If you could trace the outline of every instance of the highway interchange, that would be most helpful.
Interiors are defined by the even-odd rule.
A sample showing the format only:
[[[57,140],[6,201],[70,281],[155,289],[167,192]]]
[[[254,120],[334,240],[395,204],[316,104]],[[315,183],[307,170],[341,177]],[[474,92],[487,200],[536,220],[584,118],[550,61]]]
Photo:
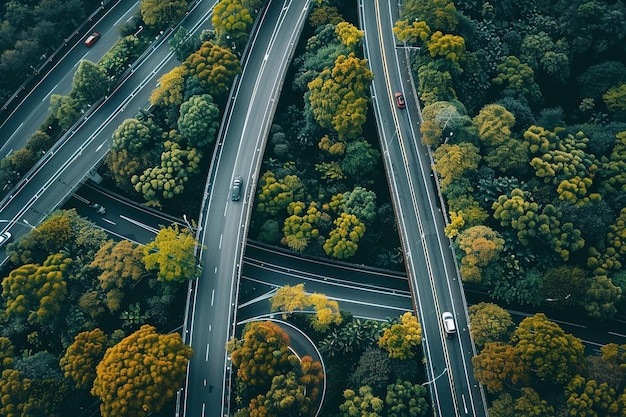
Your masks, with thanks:
[[[402,47],[398,48],[391,32],[397,5],[377,0],[361,0],[359,4],[361,22],[366,34],[365,51],[375,77],[372,87],[373,105],[377,118],[382,148],[401,233],[408,273],[408,281],[396,277],[398,288],[390,290],[389,279],[373,279],[386,284],[357,285],[359,294],[344,291],[340,304],[349,303],[358,316],[377,318],[395,316],[414,307],[422,323],[428,374],[435,381],[429,384],[436,416],[487,415],[484,395],[472,375],[471,360],[474,350],[469,334],[465,299],[448,241],[443,234],[444,218],[439,208],[430,168],[431,160],[427,149],[421,145],[417,129],[420,118]],[[239,314],[236,309],[239,290],[268,271],[280,271],[281,265],[245,255],[246,231],[267,134],[290,60],[307,13],[307,1],[273,1],[263,14],[232,95],[208,178],[198,232],[203,248],[199,255],[204,265],[203,276],[189,285],[190,302],[182,338],[194,348],[185,387],[181,391],[181,416],[221,416],[228,411],[230,363],[224,348],[226,342],[234,333],[238,315],[247,316],[252,303],[243,306]],[[110,145],[112,132],[122,121],[148,105],[148,97],[158,78],[177,65],[167,43],[169,36],[164,36],[153,44],[150,51],[114,93],[91,109],[83,120],[75,126],[12,193],[0,203],[3,219],[10,219],[7,227],[16,237],[29,230],[25,225],[39,223],[50,211],[68,201],[87,173],[101,161]],[[68,93],[72,70],[83,57],[94,61],[113,43],[114,25],[131,15],[138,4],[127,2],[104,17],[97,28],[104,36],[97,46],[102,49],[80,50],[81,40],[49,76],[38,85],[19,111],[0,127],[0,133],[9,140],[2,146],[2,155],[18,147],[45,116],[49,95]],[[193,32],[207,28],[215,1],[203,0],[196,3],[182,24]],[[442,311],[453,311],[459,329],[458,338],[446,339],[439,324]],[[232,202],[228,197],[229,184],[234,175],[243,175],[245,191],[241,202]],[[402,90],[409,104],[403,111],[393,105],[393,93]],[[314,285],[338,287],[338,280],[319,277],[306,277]],[[120,213],[119,218],[131,224],[144,224]],[[372,291],[380,301],[377,312],[371,304]],[[109,226],[117,226],[118,219],[111,220],[114,211],[107,215]],[[413,304],[406,291],[407,282],[414,293]],[[293,268],[289,267],[278,275],[289,277]],[[168,224],[174,219],[163,216],[159,221]],[[155,233],[156,229],[143,228],[146,233]],[[279,285],[263,280],[265,286]]]

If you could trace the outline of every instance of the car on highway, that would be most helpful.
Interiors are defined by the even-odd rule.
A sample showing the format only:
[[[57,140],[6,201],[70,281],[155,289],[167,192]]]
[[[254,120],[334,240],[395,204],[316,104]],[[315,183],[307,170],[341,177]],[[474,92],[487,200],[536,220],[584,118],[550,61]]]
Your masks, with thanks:
[[[90,206],[96,213],[102,215],[106,214],[106,209],[102,205],[95,203],[91,203]]]
[[[451,312],[445,312],[443,314],[442,312],[442,317],[443,327],[445,331],[448,338],[450,338],[454,336],[456,332],[456,327],[454,318]]]
[[[4,232],[0,234],[0,247],[2,247],[7,243],[8,243],[12,236],[10,232]]]
[[[401,109],[405,108],[406,104],[405,99],[402,93],[398,92],[397,91],[394,95],[397,107]]]
[[[96,32],[93,32],[84,42],[87,47],[90,47],[95,44],[100,37],[101,37],[100,33]]]
[[[241,176],[235,176],[233,180],[231,188],[231,197],[232,201],[236,201],[240,200],[241,196],[241,192],[243,183],[243,180]]]

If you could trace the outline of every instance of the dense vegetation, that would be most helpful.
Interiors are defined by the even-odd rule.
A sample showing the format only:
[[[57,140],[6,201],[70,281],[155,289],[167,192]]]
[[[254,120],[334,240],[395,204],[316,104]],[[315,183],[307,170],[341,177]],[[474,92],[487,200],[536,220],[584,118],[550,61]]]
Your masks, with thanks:
[[[280,288],[270,300],[271,310],[282,313],[283,317],[307,333],[318,346],[324,360],[326,375],[322,374],[321,364],[306,355],[299,360],[288,350],[289,336],[281,327],[271,322],[254,322],[243,329],[241,340],[235,338],[229,342],[229,350],[237,372],[234,396],[237,409],[234,415],[240,417],[290,415],[314,416],[319,406],[319,391],[325,376],[327,387],[321,415],[336,417],[358,417],[364,415],[372,417],[426,417],[430,410],[426,388],[419,384],[425,382],[421,362],[421,328],[416,318],[410,312],[387,322],[354,319],[349,313],[340,312],[337,302],[328,300],[322,293],[307,294],[301,284],[294,287],[287,286]]]
[[[9,417],[61,416],[87,410],[95,411],[99,403],[102,416],[143,416],[146,408],[156,414],[182,384],[191,349],[183,344],[178,333],[164,334],[179,326],[182,320],[186,280],[198,276],[194,253],[195,241],[187,229],[181,230],[174,226],[162,230],[153,242],[143,247],[126,240],[116,242],[109,240],[103,231],[79,216],[73,210],[54,212],[34,230],[6,248],[11,262],[2,280],[2,302],[0,310],[0,350],[2,379],[0,383],[0,414]]]
[[[412,49],[412,63],[424,119],[421,129],[423,142],[431,147],[450,219],[446,232],[454,241],[463,282],[489,290],[492,296],[503,301],[583,311],[592,318],[607,319],[624,310],[624,218],[626,210],[622,155],[626,137],[626,72],[624,48],[626,7],[621,1],[498,2],[409,0],[404,2],[401,18],[394,30],[398,38],[419,50]],[[621,370],[620,346],[604,346],[601,357],[584,358],[582,343],[539,314],[524,320],[513,333],[506,313],[478,314],[484,307],[472,308],[472,330],[481,353],[474,361],[477,377],[495,397],[489,415],[623,415],[626,392]]]
[[[363,32],[340,14],[338,1],[316,3],[311,13],[286,82],[292,91],[282,95],[270,133],[257,190],[251,227],[251,236],[267,243],[284,245],[299,253],[399,269],[403,266],[401,250],[385,177],[382,173],[381,159],[373,117],[370,111],[369,87],[373,76],[362,56]],[[341,10],[356,22],[356,9],[343,5]]]
[[[11,0],[0,3],[0,77],[2,81],[0,89],[0,102],[4,103],[9,97],[40,65],[56,48],[62,45],[64,41],[88,15],[100,5],[100,1],[92,0]]]

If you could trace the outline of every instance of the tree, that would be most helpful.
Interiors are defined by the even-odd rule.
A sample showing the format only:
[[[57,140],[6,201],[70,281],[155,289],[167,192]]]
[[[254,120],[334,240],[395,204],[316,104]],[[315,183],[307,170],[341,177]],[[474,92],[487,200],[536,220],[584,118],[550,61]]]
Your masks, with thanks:
[[[97,268],[100,272],[99,278],[100,286],[106,292],[107,302],[107,306],[111,312],[118,310],[121,306],[121,302],[124,295],[123,289],[134,288],[143,277],[147,275],[144,260],[143,248],[138,245],[127,240],[123,240],[117,243],[111,241],[104,245],[96,254],[91,264],[92,267]]]
[[[254,20],[250,13],[250,9],[244,6],[245,1],[239,0],[225,0],[217,3],[214,8],[213,12],[212,23],[216,33],[216,39],[219,44],[230,48],[243,50],[247,42],[249,33]]]
[[[484,279],[488,282],[499,270],[499,266],[500,256],[504,249],[505,240],[501,238],[499,233],[486,226],[474,226],[464,230],[458,236],[456,241],[460,249],[464,254],[461,260],[460,272],[463,280],[467,282],[479,282]]]
[[[380,349],[376,348],[368,348],[361,356],[354,372],[350,376],[350,380],[353,385],[360,386],[366,385],[371,388],[373,392],[384,392],[388,382],[390,370],[388,355]]]
[[[394,26],[393,31],[399,41],[408,43],[414,46],[421,47],[425,41],[429,39],[432,33],[430,27],[423,21],[413,21],[409,24],[408,20],[397,20]]]
[[[417,0],[409,2],[403,6],[401,18],[411,21],[423,21],[427,23],[433,31],[439,30],[445,32],[454,32],[458,22],[457,11],[454,2],[450,0]]]
[[[65,131],[72,127],[77,122],[81,115],[81,103],[75,98],[71,96],[64,96],[56,94],[52,94],[50,97],[50,104],[49,111],[54,117],[58,121],[59,127]]]
[[[609,110],[617,112],[626,110],[626,83],[622,83],[609,89],[602,97],[606,106]]]
[[[388,385],[385,401],[387,417],[426,417],[430,409],[428,401],[428,393],[425,387],[418,384],[413,384],[409,381],[404,381],[398,380],[393,384]]]
[[[319,235],[319,231],[316,226],[322,214],[317,208],[316,203],[312,202],[307,210],[304,203],[300,202],[291,202],[287,208],[287,212],[291,215],[285,219],[283,230],[285,243],[291,249],[298,252],[303,252],[307,247],[311,238],[317,238]]]
[[[343,319],[340,312],[337,301],[331,300],[323,294],[318,293],[309,294],[308,300],[310,304],[316,312],[315,316],[311,317],[311,324],[314,329],[319,332],[326,332],[331,324],[338,325],[342,323]]]
[[[187,146],[195,148],[204,148],[215,140],[215,136],[219,127],[219,119],[220,111],[210,95],[205,94],[198,96],[193,96],[182,104],[180,108],[180,116],[178,120],[178,130],[183,137],[187,140]]]
[[[210,41],[206,41],[201,45],[200,49],[189,56],[183,63],[184,70],[187,77],[196,77],[205,91],[212,96],[214,100],[219,101],[226,97],[229,91],[235,76],[241,71],[239,59],[229,48],[225,48],[214,44]]]
[[[367,66],[367,61],[356,57],[353,52],[347,56],[343,55],[338,56],[332,69],[325,68],[317,78],[308,83],[308,92],[305,96],[309,110],[322,128],[333,129],[337,132],[340,140],[349,140],[358,137],[362,132],[362,126],[366,119],[369,88],[373,75]]]
[[[479,347],[491,342],[505,341],[509,339],[510,333],[512,331],[514,324],[509,313],[498,305],[491,303],[486,303],[482,302],[469,307],[470,330],[473,340]]]
[[[192,53],[199,49],[201,45],[201,42],[198,36],[191,34],[184,26],[180,26],[168,43],[175,53],[178,60],[182,62]]]
[[[360,45],[363,37],[364,36],[364,32],[360,30],[349,22],[344,21],[339,23],[335,27],[335,32],[337,36],[342,44],[349,48],[354,49]]]
[[[260,392],[265,392],[270,388],[273,377],[288,372],[294,355],[289,351],[289,337],[286,332],[273,322],[252,322],[245,328],[243,339],[243,343],[237,340],[229,342],[229,349],[233,363],[237,368],[237,376],[249,386]]]
[[[472,358],[472,363],[474,367],[474,375],[477,381],[484,385],[490,393],[497,393],[502,391],[506,387],[517,387],[528,383],[529,369],[522,361],[517,351],[513,346],[499,342],[488,342],[477,356]]]
[[[83,259],[91,259],[95,253],[108,239],[106,234],[103,230],[94,227],[92,223],[79,216],[74,209],[69,210],[59,210],[52,213],[38,227],[22,237],[16,242],[7,247],[7,253],[14,264],[19,265],[27,263],[43,263],[50,255],[62,252],[76,261]]]
[[[304,284],[302,283],[294,286],[287,285],[280,287],[270,299],[271,309],[272,312],[283,311],[290,313],[304,310],[309,304],[308,297],[304,290]]]
[[[72,378],[75,382],[77,389],[91,389],[96,376],[96,366],[100,361],[104,355],[105,348],[107,347],[108,341],[106,334],[101,329],[97,328],[92,331],[88,331],[82,332],[76,335],[73,342],[67,349],[64,356],[60,360],[60,366],[64,373],[66,378]]]
[[[378,417],[382,416],[383,408],[384,404],[382,399],[373,395],[371,387],[366,386],[361,386],[358,391],[358,394],[354,391],[350,389],[345,390],[343,394],[345,401],[339,407],[343,417],[361,417],[365,416],[370,417]]]
[[[617,312],[616,304],[618,303],[622,294],[622,289],[614,285],[610,278],[604,275],[592,277],[591,282],[585,294],[586,301],[584,303],[588,315],[593,318],[603,320],[612,318]]]
[[[390,358],[403,360],[412,358],[415,356],[417,348],[422,342],[422,332],[420,324],[417,318],[412,313],[408,312],[401,316],[401,323],[393,325],[385,330],[383,334],[378,341],[378,345],[386,350]]]
[[[190,175],[197,173],[200,169],[200,163],[202,156],[201,152],[195,148],[182,148],[175,140],[166,140],[164,144],[166,150],[161,154],[159,166],[146,168],[141,175],[132,175],[131,180],[135,190],[143,195],[147,205],[159,207],[162,205],[162,200],[171,199],[178,195],[183,193],[186,184],[189,180]]]
[[[454,181],[461,179],[467,172],[473,172],[478,168],[478,164],[481,158],[477,148],[472,144],[464,142],[457,145],[444,144],[437,148],[434,153],[435,164],[435,168],[440,178],[440,185],[443,193]]]
[[[503,95],[518,98],[522,97],[535,104],[541,97],[541,92],[538,85],[535,80],[534,76],[534,72],[532,68],[526,64],[521,62],[516,56],[508,56],[505,61],[497,65],[497,76],[492,80],[494,85],[502,85],[504,89]]]
[[[427,145],[434,146],[438,146],[442,143],[444,131],[457,132],[466,129],[466,126],[470,125],[471,121],[467,115],[465,109],[453,102],[443,101],[437,101],[424,107],[422,113],[424,120],[420,126],[420,131],[422,134],[422,142]]]
[[[478,114],[473,120],[473,122],[478,131],[479,137],[484,145],[488,147],[493,147],[504,144],[511,139],[511,129],[515,123],[515,117],[507,110],[503,106],[495,104],[490,104],[483,107]]]
[[[553,79],[562,83],[568,80],[570,72],[569,51],[569,46],[565,38],[560,39],[555,43],[546,32],[541,31],[538,33],[527,34],[524,38],[521,45],[521,61],[526,63],[536,71],[540,70],[544,72]]]
[[[453,64],[458,64],[459,60],[461,60],[465,51],[465,42],[463,38],[456,35],[444,34],[440,31],[435,31],[427,43],[430,56],[433,58],[441,57],[449,61]]]
[[[113,141],[110,152],[105,157],[105,161],[112,174],[117,186],[127,191],[133,190],[131,179],[133,175],[138,175],[148,168],[158,163],[158,154],[161,147],[156,143],[162,133],[160,129],[152,122],[142,122],[135,118],[125,119],[113,134]]]
[[[363,184],[371,180],[372,174],[377,167],[380,160],[380,152],[376,149],[372,148],[370,144],[364,140],[356,140],[348,143],[346,147],[346,151],[343,158],[340,163],[341,170],[346,173],[353,182],[357,184]]]
[[[155,29],[160,30],[167,29],[176,24],[184,18],[187,12],[188,6],[187,1],[183,0],[171,0],[167,1],[153,0],[142,0],[140,4],[140,10],[142,18],[145,24]]]
[[[366,229],[365,225],[355,216],[347,213],[342,213],[334,222],[336,228],[331,231],[328,238],[324,244],[323,248],[327,255],[339,259],[345,259],[354,256],[358,248],[358,243],[360,239],[364,234]]]
[[[191,348],[182,343],[179,333],[172,333],[165,335],[159,334],[153,326],[145,325],[106,351],[102,360],[96,367],[96,376],[91,393],[101,399],[100,411],[103,417],[114,416],[143,416],[158,413],[165,403],[173,399],[177,389],[183,383],[188,362],[192,354]]]
[[[543,313],[538,313],[523,320],[512,336],[512,342],[523,362],[540,381],[565,385],[573,376],[580,374],[584,371],[584,347],[580,339],[566,333],[555,323],[549,321]]]
[[[540,417],[549,417],[554,416],[554,408],[541,398],[537,392],[533,389],[528,387],[521,388],[522,394],[515,402],[514,409],[514,415]]]
[[[304,197],[302,182],[294,175],[289,175],[282,179],[277,179],[272,171],[267,171],[260,178],[256,201],[256,210],[269,216],[274,216],[279,212],[287,208],[291,202],[299,200]]]
[[[436,67],[432,61],[430,63],[420,66],[418,70],[418,94],[424,105],[432,104],[438,101],[448,101],[456,98],[456,92],[454,91],[452,77],[449,71],[442,71]]]
[[[369,224],[373,221],[376,215],[376,194],[372,191],[370,191],[362,187],[356,187],[351,191],[343,192],[343,208],[346,213],[354,215],[359,219],[364,221],[364,223]]]
[[[17,369],[5,369],[2,373],[2,378],[0,378],[0,414],[9,417],[25,417],[54,416],[58,415],[60,405],[64,399],[66,393],[66,389],[62,382],[54,378],[48,378],[44,379],[40,378],[32,377],[24,372]],[[35,358],[40,359],[38,356],[32,356]]]
[[[185,281],[199,278],[201,270],[197,262],[195,253],[195,249],[198,243],[189,230],[185,228],[179,229],[178,225],[175,224],[169,227],[161,229],[154,240],[146,245],[143,250],[144,259],[145,265],[147,270],[157,270],[157,280],[168,281]]]
[[[619,415],[619,407],[615,390],[606,383],[598,383],[597,381],[577,375],[573,377],[566,388],[567,405],[570,415],[591,416]]]
[[[72,90],[72,94],[77,96],[82,103],[87,104],[92,104],[107,94],[110,88],[110,80],[104,68],[94,63],[87,60],[81,60],[79,65],[73,78]]]
[[[339,325],[342,320],[337,302],[330,300],[323,294],[315,293],[309,295],[304,292],[304,284],[299,284],[294,287],[288,285],[284,286],[277,290],[276,294],[270,298],[271,307],[271,311],[283,311],[289,313],[296,311],[304,311],[311,308],[317,313],[311,320],[313,328],[321,332],[326,331],[330,324],[334,324]]]
[[[251,400],[249,407],[250,417],[256,417],[278,415],[303,415],[309,412],[310,402],[305,396],[305,389],[299,382],[295,372],[291,371],[286,374],[276,375],[272,380],[271,386],[269,390],[266,394],[261,394]]]
[[[186,67],[181,65],[176,67],[167,73],[161,76],[158,81],[158,86],[152,92],[150,98],[150,103],[155,106],[172,107],[176,107],[176,108],[182,104],[184,97],[184,90],[186,75],[187,77]]]
[[[55,255],[51,255],[41,266],[33,264],[24,265],[12,271],[2,282],[3,291],[2,295],[6,302],[6,314],[10,317],[26,317],[29,323],[44,325],[56,316],[61,309],[61,305],[67,294],[67,284],[64,278],[64,272],[71,263],[70,259],[59,253]]]

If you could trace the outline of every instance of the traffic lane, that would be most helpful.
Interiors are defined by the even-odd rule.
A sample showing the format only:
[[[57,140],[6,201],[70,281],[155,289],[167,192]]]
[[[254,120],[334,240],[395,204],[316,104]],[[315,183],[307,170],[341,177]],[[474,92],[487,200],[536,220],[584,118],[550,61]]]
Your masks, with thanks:
[[[378,286],[389,289],[408,290],[408,281],[405,272],[401,273],[393,271],[385,270],[340,262],[332,262],[326,259],[306,257],[282,248],[270,246],[248,239],[245,250],[245,259],[251,262],[273,264],[276,269],[294,269],[306,273],[323,275],[328,279],[344,280],[365,285]]]

